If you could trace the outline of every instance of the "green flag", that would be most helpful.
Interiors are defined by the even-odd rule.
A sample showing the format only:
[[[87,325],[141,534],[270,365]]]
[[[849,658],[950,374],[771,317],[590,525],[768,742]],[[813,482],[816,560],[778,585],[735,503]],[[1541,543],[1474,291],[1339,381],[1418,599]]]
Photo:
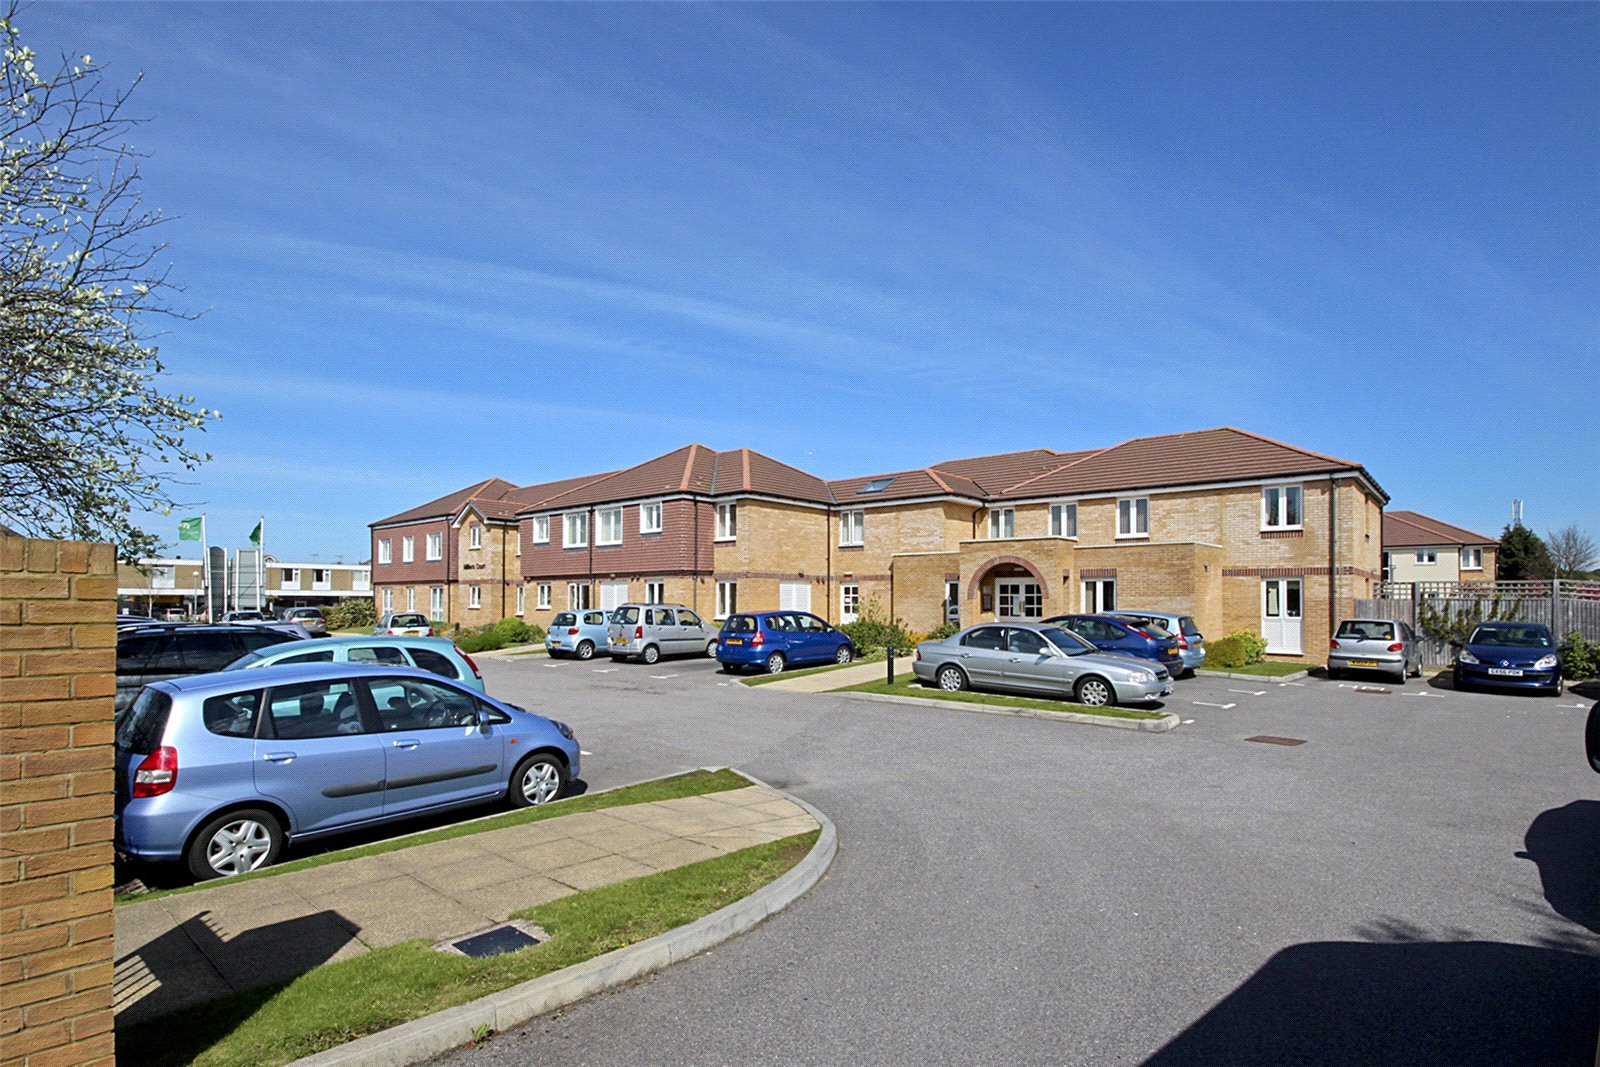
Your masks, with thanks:
[[[249,539],[252,544],[257,547],[261,547],[262,527],[262,523],[259,522],[250,535]]]
[[[179,539],[187,541],[201,541],[203,537],[203,517],[180,519],[179,528]]]

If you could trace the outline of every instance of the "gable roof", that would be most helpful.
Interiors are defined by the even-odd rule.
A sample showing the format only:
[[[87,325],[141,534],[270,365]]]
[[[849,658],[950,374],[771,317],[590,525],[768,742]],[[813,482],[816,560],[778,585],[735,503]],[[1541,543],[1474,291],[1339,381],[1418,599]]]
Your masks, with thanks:
[[[1047,472],[1099,450],[1060,452],[1049,449],[1035,449],[1023,451],[945,461],[933,464],[933,469],[967,477],[989,493],[999,493],[1009,486]]]
[[[1384,547],[1411,547],[1445,545],[1468,546],[1498,546],[1498,540],[1409,510],[1385,511],[1383,516],[1382,541]]]
[[[1138,438],[1101,450],[1082,454],[1052,470],[1006,487],[1003,496],[1027,497],[1144,489],[1347,471],[1361,473],[1386,501],[1387,496],[1359,463],[1321,454],[1231,427]]]
[[[511,483],[497,477],[489,478],[426,503],[369,524],[370,527],[439,518],[453,518],[467,501],[476,499],[497,500],[515,488]]]
[[[963,475],[933,468],[923,468],[912,470],[835,480],[827,483],[839,505],[865,504],[890,500],[956,496],[981,501],[987,499],[989,494],[973,480]],[[863,495],[858,491],[873,480],[892,479],[881,491]]]
[[[833,503],[833,496],[826,481],[747,447],[717,454],[712,491],[718,494],[743,492],[784,497],[822,503]]]

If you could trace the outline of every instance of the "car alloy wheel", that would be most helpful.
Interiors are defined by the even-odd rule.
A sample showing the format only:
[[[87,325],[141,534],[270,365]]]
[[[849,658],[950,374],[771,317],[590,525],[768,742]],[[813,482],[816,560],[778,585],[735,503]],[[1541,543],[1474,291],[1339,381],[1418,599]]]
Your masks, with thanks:
[[[575,651],[576,657],[580,660],[588,660],[592,658],[594,654],[595,648],[592,642],[585,640],[580,642]]]
[[[267,812],[259,809],[245,809],[220,816],[203,827],[190,846],[188,858],[191,873],[198,879],[233,876],[266,867],[275,861],[283,846],[283,835],[275,818]]]
[[[1091,707],[1104,707],[1115,703],[1115,694],[1108,682],[1096,677],[1091,677],[1080,682],[1077,687],[1077,694],[1078,702]]]
[[[710,658],[716,658],[718,647],[718,643],[717,639],[711,639],[706,646],[706,655]]]
[[[512,802],[518,806],[538,806],[559,798],[565,786],[565,769],[554,757],[537,753],[519,765],[512,783]]]
[[[653,665],[659,660],[659,651],[656,646],[651,645],[645,647],[640,657],[643,662],[648,665]]]
[[[782,673],[785,668],[785,658],[781,652],[773,652],[765,660],[764,667],[767,673],[772,674]]]
[[[940,669],[937,675],[937,682],[940,689],[949,692],[954,692],[964,690],[968,684],[965,674],[960,668],[953,666],[947,666]]]
[[[853,661],[854,655],[852,648],[848,645],[841,645],[836,651],[834,659],[835,663],[840,664],[847,664]]]

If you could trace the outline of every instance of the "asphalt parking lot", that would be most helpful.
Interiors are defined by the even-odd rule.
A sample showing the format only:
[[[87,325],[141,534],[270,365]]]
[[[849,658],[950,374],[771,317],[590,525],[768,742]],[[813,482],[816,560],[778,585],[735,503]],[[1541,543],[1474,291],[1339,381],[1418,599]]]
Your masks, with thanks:
[[[587,751],[584,779],[597,789],[703,765],[735,765],[821,807],[838,825],[842,850],[825,881],[776,919],[714,952],[451,1057],[461,1063],[1215,1063],[1593,1064],[1600,999],[1600,782],[1581,754],[1587,699],[1453,692],[1445,682],[1184,680],[1166,706],[1186,721],[1173,733],[1150,734],[742,687],[701,658],[652,665],[558,662],[528,656],[484,663],[491,693],[572,722]],[[1263,734],[1305,742],[1289,746],[1247,740]]]

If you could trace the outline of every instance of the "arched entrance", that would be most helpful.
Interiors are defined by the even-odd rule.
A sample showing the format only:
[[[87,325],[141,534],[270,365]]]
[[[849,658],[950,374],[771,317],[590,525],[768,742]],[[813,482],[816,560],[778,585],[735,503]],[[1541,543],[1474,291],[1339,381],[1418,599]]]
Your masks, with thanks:
[[[976,571],[968,586],[968,597],[978,599],[981,612],[998,620],[1011,619],[1038,619],[1043,617],[1049,589],[1043,575],[1032,563],[1019,557],[1009,556],[991,559]]]

